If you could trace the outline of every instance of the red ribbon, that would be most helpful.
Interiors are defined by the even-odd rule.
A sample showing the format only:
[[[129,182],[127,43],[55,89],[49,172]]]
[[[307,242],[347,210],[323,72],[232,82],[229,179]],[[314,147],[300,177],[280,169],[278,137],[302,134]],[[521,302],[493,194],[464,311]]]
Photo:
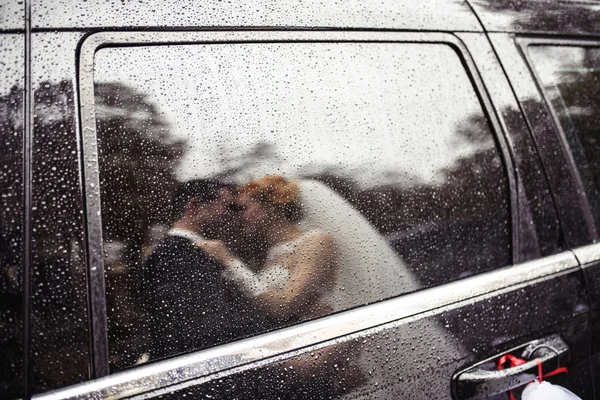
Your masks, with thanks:
[[[505,364],[509,361],[509,368],[515,367],[523,364],[527,362],[527,360],[515,356],[511,354],[506,354],[498,359],[497,366],[498,370],[503,370]],[[561,373],[568,373],[567,367],[561,367],[554,370],[543,375],[542,364],[540,358],[534,358],[538,366],[538,375],[536,379],[541,383],[543,378],[554,376]],[[510,400],[515,400],[515,397],[511,389],[509,393]],[[525,383],[527,384],[533,382],[533,381]]]

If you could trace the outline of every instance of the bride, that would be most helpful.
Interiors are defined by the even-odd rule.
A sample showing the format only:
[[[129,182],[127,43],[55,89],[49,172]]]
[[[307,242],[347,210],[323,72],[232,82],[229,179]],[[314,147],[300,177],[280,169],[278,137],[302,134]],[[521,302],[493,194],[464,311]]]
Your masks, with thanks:
[[[312,318],[328,314],[331,310],[326,298],[333,289],[338,269],[334,241],[332,237],[321,229],[301,229],[299,223],[303,216],[303,208],[300,202],[300,188],[297,182],[272,174],[251,182],[240,189],[238,201],[243,210],[242,218],[245,234],[249,236],[260,236],[267,242],[268,250],[267,257],[261,270],[255,273],[236,257],[219,241],[203,241],[195,244],[221,263],[224,267],[223,276],[236,283],[267,312],[273,316],[292,320]]]
[[[263,268],[256,273],[249,269],[219,241],[207,241],[196,244],[226,267],[222,273],[245,290],[249,296],[257,299],[257,303],[274,316],[303,319],[313,318],[359,306],[417,290],[418,286],[415,279],[385,240],[360,213],[338,194],[321,182],[310,180],[293,181],[279,176],[266,176],[241,187],[239,201],[244,210],[242,216],[245,231],[247,235],[260,235],[268,242],[269,250]]]

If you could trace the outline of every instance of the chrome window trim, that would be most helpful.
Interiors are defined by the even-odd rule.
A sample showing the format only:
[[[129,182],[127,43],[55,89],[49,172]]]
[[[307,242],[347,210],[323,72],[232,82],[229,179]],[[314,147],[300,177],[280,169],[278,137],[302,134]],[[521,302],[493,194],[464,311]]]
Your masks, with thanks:
[[[519,37],[515,39],[518,46],[519,50],[526,62],[527,67],[534,78],[533,80],[546,105],[558,134],[564,150],[564,154],[579,192],[583,194],[580,198],[583,208],[583,212],[587,228],[592,238],[600,238],[600,233],[596,225],[595,218],[592,212],[587,193],[584,189],[584,185],[578,168],[574,161],[566,135],[555,110],[546,92],[543,90],[541,81],[535,69],[535,65],[527,49],[531,46],[557,46],[600,47],[600,42],[596,40],[574,39]]]
[[[513,291],[533,281],[579,270],[579,264],[571,250],[555,255],[517,265],[511,266],[474,276],[440,286],[416,292],[392,299],[358,308],[236,342],[119,372],[99,379],[32,397],[42,400],[105,398],[116,399],[137,395],[174,385],[180,385],[192,380],[264,360],[276,358],[286,358],[307,347],[384,325],[393,322],[403,323],[402,319],[412,317],[460,302],[477,300],[496,295],[502,290]]]
[[[518,226],[516,178],[506,138],[495,113],[489,96],[465,45],[455,36],[449,33],[429,32],[338,31],[300,31],[236,30],[238,31],[154,32],[101,32],[90,35],[82,41],[78,62],[79,102],[81,130],[83,190],[85,202],[86,233],[91,316],[93,377],[98,378],[108,375],[108,346],[106,316],[106,300],[104,278],[101,208],[95,114],[95,107],[93,74],[95,54],[100,48],[134,46],[236,43],[303,42],[397,42],[439,43],[451,45],[457,52],[474,87],[475,92],[482,104],[482,108],[492,125],[492,133],[497,141],[508,179],[509,212],[512,226]],[[512,255],[513,263],[519,262],[519,243],[517,231],[513,229],[511,233]],[[231,346],[226,345],[211,350],[217,350]]]
[[[600,260],[600,243],[592,244],[572,249],[576,257],[583,266],[586,264],[592,263]]]

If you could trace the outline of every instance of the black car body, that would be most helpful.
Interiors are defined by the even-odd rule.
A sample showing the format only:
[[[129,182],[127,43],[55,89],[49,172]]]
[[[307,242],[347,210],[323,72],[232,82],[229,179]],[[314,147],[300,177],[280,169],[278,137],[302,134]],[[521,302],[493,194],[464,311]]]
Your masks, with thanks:
[[[451,0],[360,2],[209,1],[200,3],[171,1],[25,1],[0,5],[2,62],[0,187],[2,374],[2,398],[68,399],[83,398],[393,398],[436,399],[504,398],[537,375],[536,357],[541,358],[545,373],[566,366],[570,372],[549,378],[585,399],[600,398],[600,93],[600,3],[593,1],[519,1]],[[197,175],[215,177],[259,176],[263,171],[284,173],[325,184],[359,211],[403,261],[413,284],[394,288],[373,264],[373,278],[357,282],[354,304],[316,318],[298,318],[259,328],[255,333],[145,364],[143,326],[161,323],[138,309],[143,287],[139,267],[156,241],[155,232],[168,224],[165,208],[177,182]],[[528,359],[524,368],[497,370],[496,361],[507,352]]]

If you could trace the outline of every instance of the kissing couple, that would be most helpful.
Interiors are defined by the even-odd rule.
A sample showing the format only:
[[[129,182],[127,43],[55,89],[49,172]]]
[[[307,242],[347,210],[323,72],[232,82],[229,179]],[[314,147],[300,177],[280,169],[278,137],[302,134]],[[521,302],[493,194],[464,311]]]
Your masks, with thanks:
[[[416,290],[416,281],[384,239],[359,211],[337,193],[321,182],[308,179],[293,180],[277,175],[268,175],[238,187],[211,180],[196,180],[183,183],[175,199],[176,219],[168,233],[154,248],[144,264],[144,282],[143,293],[151,358],[159,358],[208,347],[261,333],[285,325],[330,314]],[[262,248],[266,254],[258,264],[249,261]]]

